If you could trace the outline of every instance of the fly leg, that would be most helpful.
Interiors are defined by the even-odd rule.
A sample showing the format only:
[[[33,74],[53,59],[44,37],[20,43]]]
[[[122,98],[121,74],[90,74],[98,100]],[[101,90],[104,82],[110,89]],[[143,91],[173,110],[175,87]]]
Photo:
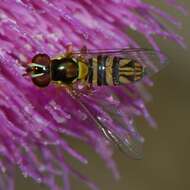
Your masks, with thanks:
[[[73,51],[73,47],[72,43],[70,43],[66,45],[66,51],[65,56],[68,57],[72,57]]]
[[[92,85],[93,84],[90,84],[86,82],[84,86],[84,90],[85,90],[87,95],[93,95],[94,89]]]
[[[87,54],[88,50],[86,46],[83,46],[80,50],[80,54],[83,55]]]
[[[90,85],[86,80],[79,80],[74,83],[76,84],[73,84],[73,88],[79,90],[79,92],[83,95],[93,95],[94,89],[91,83]]]
[[[87,48],[88,47],[84,46],[80,49],[80,53],[77,58],[77,59],[82,62],[85,62],[85,58],[87,54]]]
[[[75,88],[74,87],[73,85],[64,85],[62,86],[69,95],[73,98],[78,98],[82,96],[82,93]]]

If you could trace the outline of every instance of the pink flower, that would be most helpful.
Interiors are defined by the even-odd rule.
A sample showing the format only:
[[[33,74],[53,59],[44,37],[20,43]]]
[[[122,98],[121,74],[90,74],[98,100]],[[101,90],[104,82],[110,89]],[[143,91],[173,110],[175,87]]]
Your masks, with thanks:
[[[72,43],[75,49],[81,48],[84,44],[89,48],[106,48],[139,47],[139,44],[126,33],[127,29],[135,30],[144,36],[154,49],[160,50],[154,39],[155,36],[159,36],[173,40],[184,47],[183,39],[165,25],[160,22],[158,18],[163,18],[168,22],[178,27],[181,24],[166,13],[150,4],[145,3],[140,0],[118,0],[76,1],[57,0],[47,1],[44,0],[40,1],[18,0],[20,1],[0,1],[0,61],[1,65],[0,72],[0,120],[1,124],[0,129],[0,160],[1,178],[0,189],[5,189],[10,190],[14,189],[14,170],[17,165],[25,177],[29,176],[35,180],[46,185],[53,190],[58,190],[63,188],[58,186],[55,179],[58,177],[64,181],[64,190],[70,189],[69,176],[74,175],[80,178],[92,189],[96,189],[96,186],[72,167],[65,158],[65,154],[68,154],[84,164],[88,163],[85,157],[71,147],[63,137],[63,135],[68,135],[83,141],[91,146],[103,159],[116,178],[120,177],[112,157],[112,149],[109,142],[102,134],[96,123],[89,115],[80,104],[75,101],[64,91],[58,93],[54,85],[42,90],[35,87],[30,80],[22,76],[24,69],[23,64],[27,64],[36,53],[44,53],[53,56],[64,52],[64,48],[67,44]],[[143,139],[135,128],[133,122],[135,116],[143,116],[153,127],[155,124],[144,105],[142,86],[130,85],[113,88],[104,87],[96,89],[96,93],[92,96],[86,96],[82,98],[84,103],[88,108],[96,120],[100,122],[110,130],[117,134],[121,135],[127,140],[134,139],[134,142],[141,144]],[[183,7],[179,6],[174,0],[170,0],[168,5],[173,6],[178,10],[184,12]],[[143,84],[150,84],[150,81],[144,81]]]

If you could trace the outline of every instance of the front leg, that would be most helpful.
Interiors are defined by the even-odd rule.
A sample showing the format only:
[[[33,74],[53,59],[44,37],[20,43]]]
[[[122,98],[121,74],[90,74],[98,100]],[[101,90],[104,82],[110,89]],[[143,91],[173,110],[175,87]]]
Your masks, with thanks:
[[[75,99],[76,98],[80,97],[82,95],[76,88],[75,89],[73,85],[64,85],[63,87],[68,94],[73,98]]]
[[[73,47],[72,43],[68,44],[66,46],[66,51],[65,56],[68,57],[72,57],[73,51]]]
[[[77,95],[76,91],[71,83],[71,85],[69,85],[65,84],[60,81],[54,81],[53,83],[55,86],[58,93],[64,92],[63,91],[64,89],[66,93],[73,97]]]

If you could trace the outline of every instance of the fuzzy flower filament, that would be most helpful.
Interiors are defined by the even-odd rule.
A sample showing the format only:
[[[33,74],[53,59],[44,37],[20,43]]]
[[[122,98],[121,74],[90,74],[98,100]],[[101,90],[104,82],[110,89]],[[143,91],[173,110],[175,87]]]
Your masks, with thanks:
[[[0,167],[1,171],[0,176],[0,189],[14,190],[14,178],[15,168],[18,167],[25,177],[31,177],[36,181],[44,184],[52,190],[58,190],[64,188],[56,183],[58,177],[65,183],[63,185],[65,190],[70,190],[69,176],[73,175],[78,177],[88,185],[91,189],[98,189],[95,185],[73,168],[73,166],[64,158],[67,153],[84,164],[88,163],[87,159],[71,147],[63,136],[67,135],[80,140],[90,145],[102,158],[106,163],[108,168],[112,171],[116,179],[119,175],[115,163],[112,158],[113,151],[109,143],[102,134],[96,124],[81,107],[81,105],[74,100],[64,91],[58,93],[54,85],[42,90],[35,87],[30,80],[22,76],[24,69],[23,65],[28,63],[35,54],[40,53],[47,53],[50,57],[64,52],[64,47],[72,42],[75,49],[78,49],[85,45],[89,48],[96,49],[130,47],[139,47],[136,41],[129,36],[125,30],[129,28],[136,31],[145,36],[154,49],[159,50],[154,38],[155,35],[173,40],[184,47],[183,39],[165,25],[160,22],[159,17],[178,27],[181,25],[168,14],[150,4],[144,2],[140,0],[129,0],[123,1],[117,0],[97,0],[95,4],[93,1],[69,1],[63,0],[43,1],[35,1],[21,0],[19,1],[0,1],[0,8],[0,96]],[[136,139],[139,143],[143,143],[143,139],[134,127],[134,117],[139,116],[144,117],[152,126],[154,123],[145,106],[143,98],[144,94],[141,85],[128,85],[130,86],[112,87],[104,87],[95,89],[94,95],[82,97],[84,104],[88,107],[94,118],[96,118],[100,121],[112,131],[124,136]],[[182,12],[184,12],[184,8],[178,5],[173,1],[165,1]],[[150,84],[150,81],[144,81],[144,84]]]

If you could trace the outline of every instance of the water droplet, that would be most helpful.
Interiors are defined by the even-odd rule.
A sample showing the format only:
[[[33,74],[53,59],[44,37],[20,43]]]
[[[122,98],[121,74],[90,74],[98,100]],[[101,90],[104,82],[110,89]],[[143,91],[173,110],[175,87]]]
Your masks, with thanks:
[[[1,170],[3,174],[4,173],[6,172],[6,168],[3,166],[1,166]]]
[[[42,165],[39,167],[39,171],[44,172],[46,168],[44,165]]]
[[[65,118],[61,117],[60,117],[56,119],[57,123],[65,123],[66,122]]]
[[[77,111],[77,116],[79,116],[81,120],[86,120],[87,119],[87,115],[83,112],[80,110]]]
[[[58,140],[56,140],[55,144],[58,145],[60,144],[60,141]]]
[[[44,123],[43,119],[38,116],[36,116],[35,119],[39,124],[44,124]]]
[[[40,178],[38,178],[36,179],[37,183],[41,183],[42,181],[42,179]]]
[[[88,40],[89,36],[87,33],[83,33],[83,35],[84,39]]]
[[[25,179],[26,178],[28,177],[28,173],[26,172],[22,172],[22,173]]]

